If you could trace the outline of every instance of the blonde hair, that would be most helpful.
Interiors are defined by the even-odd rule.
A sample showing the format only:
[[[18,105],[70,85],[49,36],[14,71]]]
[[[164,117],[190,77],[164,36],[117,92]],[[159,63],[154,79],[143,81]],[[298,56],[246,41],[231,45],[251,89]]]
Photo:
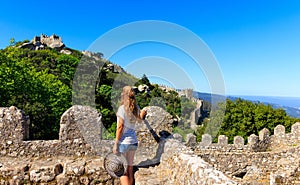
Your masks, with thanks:
[[[138,121],[139,115],[139,111],[136,100],[134,92],[130,86],[124,86],[121,95],[121,105],[124,105],[125,112],[129,119],[131,123],[136,123],[134,122]]]

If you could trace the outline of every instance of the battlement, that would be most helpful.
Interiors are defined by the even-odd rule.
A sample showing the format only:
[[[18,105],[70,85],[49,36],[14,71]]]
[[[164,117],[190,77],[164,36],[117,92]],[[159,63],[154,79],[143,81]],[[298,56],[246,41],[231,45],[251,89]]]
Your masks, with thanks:
[[[49,157],[54,156],[90,156],[99,155],[103,156],[112,151],[114,140],[106,140],[102,139],[103,125],[101,120],[102,116],[100,112],[93,108],[88,106],[75,105],[70,108],[61,116],[60,125],[59,139],[55,140],[29,140],[29,117],[22,111],[13,106],[9,107],[0,108],[0,156],[26,157],[31,156],[45,156]],[[148,114],[147,118],[148,122],[145,124],[138,124],[136,130],[138,134],[139,146],[138,154],[135,158],[140,161],[145,160],[145,156],[152,158],[156,156],[156,152],[159,145],[159,135],[161,134],[172,133],[172,128],[173,120],[171,115],[159,107],[147,107]],[[155,132],[156,137],[152,136]]]
[[[68,110],[62,115],[61,120],[59,138],[58,140],[39,140],[33,141],[29,140],[29,117],[24,114],[24,112],[13,106],[6,108],[0,108],[0,142],[1,140],[0,149],[0,156],[26,157],[27,156],[57,156],[61,155],[66,156],[79,156],[94,155],[101,152],[106,153],[110,151],[103,147],[99,147],[95,145],[111,146],[110,141],[101,141],[101,114],[94,109],[84,106],[74,106]],[[89,130],[85,129],[89,127]]]
[[[277,125],[274,130],[274,135],[270,135],[270,131],[265,128],[260,131],[258,136],[253,134],[248,137],[248,142],[246,145],[243,137],[239,136],[235,136],[234,139],[233,144],[228,144],[228,137],[224,135],[218,136],[218,143],[212,143],[212,136],[208,134],[202,135],[202,142],[196,142],[196,137],[192,134],[187,134],[186,144],[197,151],[206,150],[225,152],[229,151],[262,152],[291,147],[300,145],[300,121],[292,125],[290,133],[286,133],[284,125]],[[82,143],[90,143],[86,146],[96,148],[102,148],[96,146],[97,143],[100,143],[102,130],[101,114],[96,111],[86,107],[78,106],[73,106],[70,110],[66,111],[62,116],[61,120],[59,140],[49,141],[37,141],[34,143],[42,143],[48,146],[53,144],[57,146],[57,143],[72,143],[79,142],[83,147]],[[29,124],[30,120],[29,117],[24,114],[24,112],[13,106],[8,108],[0,108],[0,134],[1,132],[0,140],[2,144],[2,147],[6,148],[13,145],[18,146],[27,143],[27,144],[34,141],[27,141],[29,138]],[[79,118],[74,118],[68,114],[78,114]],[[180,138],[181,136],[174,134],[174,138]],[[150,122],[157,122],[156,118]],[[95,146],[89,146],[92,142]],[[85,121],[87,125],[82,125]],[[7,153],[2,150],[2,154]],[[91,131],[95,131],[92,135]],[[55,151],[53,151],[53,155],[55,155]],[[153,108],[152,112],[156,110]],[[82,120],[79,123],[78,120]],[[167,130],[171,132],[169,128]]]
[[[245,144],[244,138],[240,136],[235,136],[234,139],[233,144],[228,144],[228,137],[224,135],[219,135],[217,144],[212,142],[212,136],[208,134],[203,134],[201,142],[196,142],[195,136],[191,134],[188,134],[187,139],[187,145],[188,145],[197,150],[207,150],[230,151],[246,151],[261,152],[268,151],[290,147],[300,145],[300,122],[296,122],[298,123],[293,124],[291,128],[291,132],[286,134],[284,125],[277,125],[274,129],[274,135],[270,135],[270,131],[265,128],[260,131],[258,136],[252,133],[247,139],[249,143]]]

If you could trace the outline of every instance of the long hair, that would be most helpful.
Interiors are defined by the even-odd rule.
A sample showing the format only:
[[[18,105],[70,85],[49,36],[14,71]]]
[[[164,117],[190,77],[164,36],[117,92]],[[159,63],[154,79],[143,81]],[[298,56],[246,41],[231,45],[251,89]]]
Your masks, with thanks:
[[[124,86],[121,95],[121,105],[124,105],[125,112],[129,119],[131,123],[136,123],[134,122],[138,121],[139,115],[138,111],[139,112],[136,100],[135,95],[131,87],[129,86]]]

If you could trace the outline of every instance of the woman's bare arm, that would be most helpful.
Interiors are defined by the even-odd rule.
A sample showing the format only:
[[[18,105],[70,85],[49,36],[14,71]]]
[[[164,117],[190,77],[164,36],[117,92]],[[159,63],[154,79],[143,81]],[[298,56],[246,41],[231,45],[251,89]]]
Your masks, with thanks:
[[[143,118],[144,120],[147,114],[147,111],[144,109],[143,109],[140,111],[139,118],[143,120]]]
[[[113,153],[117,154],[118,152],[118,143],[122,135],[124,127],[124,120],[122,118],[118,117],[117,127],[116,132],[116,136],[115,143],[113,149]]]

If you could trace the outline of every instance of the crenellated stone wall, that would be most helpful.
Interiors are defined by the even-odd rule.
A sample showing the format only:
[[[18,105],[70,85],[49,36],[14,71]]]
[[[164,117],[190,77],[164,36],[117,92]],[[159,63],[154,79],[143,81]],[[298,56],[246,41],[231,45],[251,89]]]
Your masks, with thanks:
[[[258,136],[252,133],[247,139],[249,143],[245,144],[244,138],[240,136],[235,136],[234,139],[233,144],[228,144],[228,137],[224,135],[218,135],[218,143],[212,143],[212,135],[206,134],[202,135],[202,139],[200,143],[196,142],[196,137],[192,134],[188,134],[186,144],[192,147],[197,150],[205,150],[228,151],[226,150],[234,151],[257,152],[263,152],[290,147],[298,146],[300,143],[300,122],[296,122],[298,123],[293,124],[291,128],[291,133],[285,133],[285,127],[282,125],[277,125],[274,130],[274,135],[270,135],[270,131],[265,128],[260,131]]]
[[[291,133],[285,133],[285,127],[281,125],[277,125],[274,130],[274,135],[270,135],[270,131],[267,129],[262,129],[259,133],[259,137],[253,134],[248,137],[248,142],[246,145],[243,138],[239,136],[234,137],[234,141],[233,144],[228,144],[228,138],[221,134],[218,138],[218,143],[212,143],[212,138],[209,134],[204,134],[200,143],[195,143],[195,136],[191,135],[188,135],[186,145],[191,146],[196,154],[219,170],[234,178],[238,178],[242,182],[246,182],[249,184],[300,184],[300,162],[299,158],[300,154],[300,123],[298,122],[291,126]]]
[[[103,146],[110,145],[110,141],[101,140],[101,135],[99,135],[101,130],[101,114],[96,111],[96,110],[86,106],[73,106],[62,115],[60,126],[60,134],[58,140],[38,140],[32,141],[28,140],[29,132],[29,117],[24,115],[24,112],[12,106],[8,108],[0,108],[0,129],[1,135],[0,140],[3,141],[0,145],[0,156],[17,157],[48,157],[64,155],[65,156],[83,156],[94,155],[103,152],[104,154],[108,152],[105,147],[96,147],[96,144]],[[104,151],[92,150],[100,148]],[[98,129],[95,129],[98,124]],[[93,139],[93,142],[89,141]]]
[[[1,134],[0,153],[0,184],[8,185],[23,184],[104,184],[120,184],[119,180],[111,178],[103,167],[103,157],[111,151],[112,141],[106,140],[101,140],[101,114],[91,107],[77,105],[72,107],[63,114],[61,118],[59,140],[36,140],[32,141],[28,140],[29,128],[29,118],[20,110],[15,107],[4,108],[0,108],[0,130]],[[97,148],[100,144],[102,146]]]
[[[148,114],[146,120],[137,126],[139,145],[134,163],[137,169],[135,175],[137,184],[254,184],[300,184],[300,123],[295,123],[292,127],[290,133],[285,133],[285,127],[279,124],[274,130],[274,135],[270,135],[270,131],[266,129],[261,130],[258,136],[254,135],[249,136],[247,145],[242,137],[236,136],[233,144],[228,144],[228,139],[225,135],[218,136],[218,143],[212,143],[212,137],[206,134],[202,136],[202,141],[197,144],[194,134],[188,134],[186,142],[182,142],[182,136],[172,133],[173,117],[160,107],[147,107]],[[45,140],[29,141],[29,117],[22,111],[13,106],[8,108],[0,108],[0,184],[112,184],[120,184],[119,180],[109,176],[103,167],[103,159],[106,154],[111,152],[114,140],[101,140],[102,126],[101,113],[90,107],[75,105],[66,111],[61,118],[59,140]]]
[[[108,184],[120,184],[119,179],[115,179],[109,176],[103,167],[103,159],[106,154],[111,152],[114,140],[101,140],[102,127],[101,118],[101,114],[91,107],[75,105],[66,111],[61,118],[59,140],[47,140],[33,141],[27,140],[28,128],[29,120],[22,111],[14,107],[6,108],[0,108],[1,116],[1,138],[3,142],[0,145],[0,184]],[[137,131],[139,143],[139,147],[136,153],[134,164],[138,171],[136,173],[136,184],[142,184],[145,182],[152,184],[165,184],[201,182],[206,185],[209,182],[223,182],[230,185],[232,181],[221,172],[215,169],[210,165],[191,153],[192,151],[186,147],[183,143],[179,142],[171,135],[172,131],[173,118],[169,113],[158,107],[147,107],[148,114],[146,120],[137,126]],[[173,177],[184,175],[184,178],[168,180],[168,176],[160,177],[165,171],[168,174],[173,173]],[[148,169],[152,176],[150,180],[141,172]],[[162,172],[160,174],[150,170],[156,168]],[[185,170],[180,170],[182,166],[186,166]],[[193,173],[193,177],[189,177],[189,173]],[[176,167],[177,171],[173,171]],[[196,182],[193,178],[197,178]]]

